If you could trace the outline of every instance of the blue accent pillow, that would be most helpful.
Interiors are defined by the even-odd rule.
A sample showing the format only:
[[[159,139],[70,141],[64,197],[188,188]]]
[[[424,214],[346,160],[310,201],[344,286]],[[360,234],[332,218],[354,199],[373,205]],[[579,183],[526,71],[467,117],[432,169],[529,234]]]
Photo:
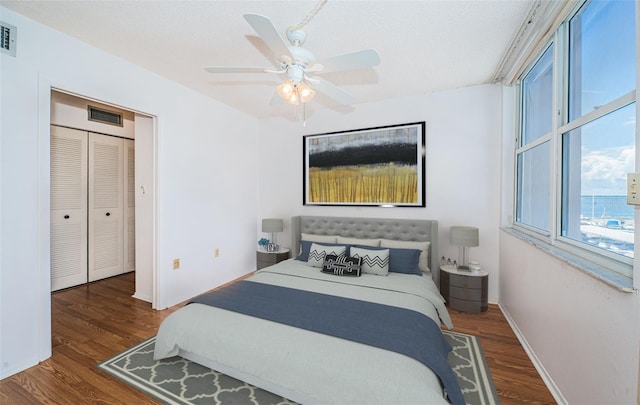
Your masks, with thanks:
[[[307,262],[309,257],[310,250],[313,243],[324,246],[344,246],[344,244],[330,243],[325,243],[310,241],[302,240],[301,243],[301,247],[302,245],[301,253],[294,259],[300,261]]]
[[[358,246],[356,247],[374,250],[389,249],[389,272],[392,272],[406,274],[413,274],[422,276],[422,272],[419,267],[419,260],[421,251],[416,249],[393,248],[377,247],[356,245]]]

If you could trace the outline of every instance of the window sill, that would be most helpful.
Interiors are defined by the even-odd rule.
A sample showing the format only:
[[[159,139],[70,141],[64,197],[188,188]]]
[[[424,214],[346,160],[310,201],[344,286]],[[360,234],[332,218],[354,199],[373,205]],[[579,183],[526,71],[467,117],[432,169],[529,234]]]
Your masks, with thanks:
[[[563,250],[511,228],[507,227],[500,228],[507,233],[524,241],[556,258],[617,289],[624,292],[635,292],[632,279],[608,270],[581,257]]]

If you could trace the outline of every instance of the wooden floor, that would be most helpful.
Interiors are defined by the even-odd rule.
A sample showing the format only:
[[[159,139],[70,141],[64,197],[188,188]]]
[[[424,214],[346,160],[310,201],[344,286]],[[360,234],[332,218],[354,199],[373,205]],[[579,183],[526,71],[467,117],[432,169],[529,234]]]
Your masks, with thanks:
[[[180,306],[161,311],[152,310],[150,304],[131,298],[134,287],[134,273],[125,275],[58,292],[52,294],[52,304],[53,354],[51,358],[34,367],[0,381],[0,403],[4,405],[15,404],[158,404],[154,400],[97,369],[96,364],[155,334],[161,321]],[[502,404],[550,404],[555,403],[497,306],[491,305],[488,312],[480,314],[467,314],[451,311],[456,331],[479,336],[499,396]]]
[[[487,312],[475,314],[465,313],[449,309],[454,325],[454,331],[478,336],[488,364],[496,390],[502,404],[557,404],[526,354],[498,306],[490,304]]]

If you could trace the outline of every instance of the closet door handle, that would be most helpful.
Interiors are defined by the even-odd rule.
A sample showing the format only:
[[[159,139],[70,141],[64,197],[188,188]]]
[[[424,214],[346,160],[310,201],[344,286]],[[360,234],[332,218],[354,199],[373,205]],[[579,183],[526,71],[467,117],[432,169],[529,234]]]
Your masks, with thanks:
[[[64,219],[68,219],[71,217],[68,215],[64,215]]]
[[[108,211],[106,214],[106,216],[110,216],[111,215]]]

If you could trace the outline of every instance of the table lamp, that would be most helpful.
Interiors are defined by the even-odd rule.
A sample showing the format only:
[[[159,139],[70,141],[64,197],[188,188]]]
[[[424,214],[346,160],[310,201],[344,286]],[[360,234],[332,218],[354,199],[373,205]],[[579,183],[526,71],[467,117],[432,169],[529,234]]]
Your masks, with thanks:
[[[458,269],[468,270],[469,269],[467,261],[467,253],[466,248],[479,246],[479,228],[462,226],[452,226],[450,229],[450,244],[459,246],[459,262]]]
[[[283,220],[279,218],[266,218],[262,220],[262,232],[271,233],[271,242],[268,248],[269,251],[275,251],[279,250],[276,239],[276,233],[283,231]]]

